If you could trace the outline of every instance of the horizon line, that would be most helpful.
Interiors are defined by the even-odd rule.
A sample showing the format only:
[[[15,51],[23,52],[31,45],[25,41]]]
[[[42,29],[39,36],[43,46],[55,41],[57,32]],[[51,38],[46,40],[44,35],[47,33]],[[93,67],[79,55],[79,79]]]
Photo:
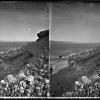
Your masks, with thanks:
[[[59,40],[50,40],[48,41],[60,42],[65,42],[76,43],[81,43],[79,44],[84,43],[100,43],[100,42],[82,42],[70,41],[65,41],[61,40],[63,41]]]
[[[35,42],[35,40],[31,41],[10,41],[6,40],[8,41],[4,40],[0,40],[0,42]]]

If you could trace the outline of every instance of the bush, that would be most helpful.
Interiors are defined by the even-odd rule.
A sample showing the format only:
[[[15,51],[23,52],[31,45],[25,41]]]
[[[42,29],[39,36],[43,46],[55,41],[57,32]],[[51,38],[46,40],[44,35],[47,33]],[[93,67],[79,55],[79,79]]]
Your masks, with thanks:
[[[95,77],[93,82],[93,78],[92,80],[89,79],[92,79],[90,78],[96,76],[94,75],[92,76],[89,78],[85,77],[87,76],[82,76],[79,80],[75,82],[75,90],[73,91],[66,92],[62,94],[62,96],[67,97],[100,97],[100,77],[96,78],[98,77]],[[90,81],[91,82],[87,81],[86,82],[86,80],[90,80]],[[85,80],[81,80],[84,79],[82,78],[87,79]]]

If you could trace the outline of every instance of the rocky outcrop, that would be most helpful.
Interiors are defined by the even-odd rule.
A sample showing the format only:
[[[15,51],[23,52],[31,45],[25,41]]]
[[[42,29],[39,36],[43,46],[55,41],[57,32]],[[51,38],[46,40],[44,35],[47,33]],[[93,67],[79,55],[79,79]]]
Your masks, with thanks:
[[[44,30],[46,31],[41,31],[41,32],[37,34],[38,38],[36,41],[36,42],[29,43],[29,44],[24,47],[24,51],[25,50],[29,53],[30,53],[35,56],[39,56],[40,54],[44,49],[44,48],[49,49],[49,30]]]
[[[41,48],[46,48],[44,47],[49,48],[49,30],[44,30],[46,31],[43,31],[37,34],[38,37],[40,37],[36,40],[36,44]]]
[[[36,42],[41,41],[41,39],[46,38],[44,37],[49,37],[49,30],[44,30],[46,31],[42,31],[39,33],[37,33],[38,39],[37,38]]]

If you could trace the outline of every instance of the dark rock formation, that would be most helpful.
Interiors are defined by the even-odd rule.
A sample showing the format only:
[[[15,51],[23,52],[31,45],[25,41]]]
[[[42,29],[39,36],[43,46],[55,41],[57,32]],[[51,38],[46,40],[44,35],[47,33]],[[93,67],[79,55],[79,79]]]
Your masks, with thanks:
[[[40,37],[36,40],[36,44],[41,48],[46,48],[44,47],[49,48],[49,30],[44,30],[46,31],[43,31],[37,34],[38,37]]]
[[[36,41],[36,42],[29,43],[29,44],[24,47],[23,46],[24,50],[25,50],[29,53],[30,53],[35,56],[39,56],[40,54],[44,49],[44,48],[49,49],[49,30],[44,30],[46,31],[42,31],[36,35],[39,37]]]
[[[46,31],[43,31],[39,33],[37,33],[37,35],[39,39],[37,39],[37,42],[46,37],[49,37],[49,30],[44,30]]]

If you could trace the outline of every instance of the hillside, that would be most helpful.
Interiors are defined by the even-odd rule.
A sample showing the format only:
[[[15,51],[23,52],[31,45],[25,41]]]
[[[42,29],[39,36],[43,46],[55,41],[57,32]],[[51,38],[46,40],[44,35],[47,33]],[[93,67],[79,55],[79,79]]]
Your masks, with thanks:
[[[34,41],[32,42],[27,44],[22,47],[17,49],[13,49],[9,51],[3,52],[5,53],[0,54],[0,81],[0,87],[2,87],[2,89],[0,91],[4,91],[2,92],[0,92],[0,96],[30,96],[41,97],[46,97],[48,96],[49,84],[49,65],[48,67],[49,61],[49,56],[48,58],[49,52],[49,30],[45,30],[37,34],[38,38],[38,41],[37,39],[35,43]],[[22,85],[21,90],[16,90],[18,91],[13,90],[14,89],[14,85],[20,88],[20,86],[21,82],[27,85],[24,88],[23,85]],[[7,88],[5,92],[2,81],[10,85],[4,86]],[[37,89],[40,88],[43,90],[41,92]],[[31,88],[35,87],[34,88],[34,89]],[[23,87],[24,90],[22,90]],[[8,90],[10,89],[11,91]],[[27,92],[30,91],[32,92]],[[13,93],[11,92],[13,91]],[[14,81],[15,80],[17,81]],[[6,93],[3,93],[4,92]]]
[[[74,88],[75,84],[75,81],[78,81],[80,77],[81,78],[83,76],[90,77],[94,75],[94,74],[98,74],[99,77],[100,73],[100,47],[98,47],[94,49],[89,51],[89,53],[84,53],[81,58],[81,55],[76,56],[78,55],[76,54],[75,56],[71,56],[76,58],[74,59],[72,59],[68,61],[71,62],[73,60],[75,61],[72,63],[69,63],[68,67],[62,69],[57,73],[53,75],[51,75],[51,79],[50,83],[51,89],[51,95],[54,96],[62,96],[63,93],[66,93],[70,91],[74,91],[75,87]],[[88,54],[89,54],[89,56],[84,56]],[[80,58],[79,59],[79,60],[76,59]]]
[[[11,73],[16,73],[17,71],[17,74],[19,69],[19,72],[21,68],[22,70],[24,66],[25,68],[25,63],[26,65],[29,61],[29,60],[33,58],[34,55],[35,57],[39,55],[40,55],[41,52],[43,52],[43,48],[46,46],[48,49],[48,46],[47,46],[49,42],[48,41],[48,34],[49,36],[48,31],[42,31],[47,35],[43,37],[45,38],[41,37],[43,38],[42,40],[40,36],[37,42],[33,42],[29,43],[21,48],[22,49],[18,49],[18,50],[14,52],[15,51],[10,51],[10,54],[8,51],[6,55],[5,53],[0,56],[0,58],[4,60],[4,63],[10,66],[11,67],[6,68],[6,71],[4,68],[4,72],[2,69],[2,72],[0,72],[1,74],[2,73],[0,77],[1,80],[2,76],[3,76],[7,75],[4,73],[8,73],[6,74]],[[42,34],[40,33],[42,32],[38,33],[38,34]],[[46,45],[44,44],[45,41]],[[8,56],[9,53],[10,56]],[[3,67],[1,68],[3,69]],[[41,45],[42,44],[44,45]]]

